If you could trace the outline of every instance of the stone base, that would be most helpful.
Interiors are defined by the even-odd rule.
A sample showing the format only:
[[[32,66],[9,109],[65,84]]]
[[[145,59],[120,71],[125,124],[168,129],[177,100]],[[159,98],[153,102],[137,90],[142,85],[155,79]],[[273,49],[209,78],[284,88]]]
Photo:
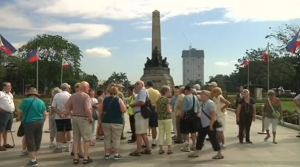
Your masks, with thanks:
[[[167,85],[171,87],[172,88],[174,88],[174,82],[172,77],[170,74],[170,70],[169,68],[157,67],[147,67],[149,68],[144,68],[144,73],[142,77],[141,76],[141,80],[145,82],[145,85],[147,81],[153,81],[154,84],[154,88],[160,90],[162,86]]]

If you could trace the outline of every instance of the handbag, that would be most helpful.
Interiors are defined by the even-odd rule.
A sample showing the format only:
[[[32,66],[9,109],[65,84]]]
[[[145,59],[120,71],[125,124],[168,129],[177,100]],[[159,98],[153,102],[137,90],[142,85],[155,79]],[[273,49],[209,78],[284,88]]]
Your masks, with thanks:
[[[141,106],[141,111],[140,111],[142,116],[144,119],[148,119],[150,117],[151,111],[152,106],[150,98],[147,96],[146,95],[146,99],[145,103]]]
[[[223,126],[221,122],[220,122],[216,119],[214,123],[213,124],[213,129],[221,128]],[[206,114],[207,119],[208,117],[210,121],[211,119],[211,118],[203,109],[203,105],[202,107],[202,114],[203,112],[205,116]]]
[[[36,98],[34,98],[31,102],[27,110],[26,109],[26,114],[24,118],[24,121],[22,121],[18,129],[17,134],[18,137],[23,137],[25,135],[24,126],[24,122],[26,121],[28,114],[29,110],[31,107],[33,103]]]
[[[98,120],[99,118],[98,113],[97,115],[97,111],[98,110],[92,109],[92,116],[93,120]]]
[[[196,114],[194,110],[195,104],[195,98],[193,94],[193,104],[191,108],[192,109],[190,109],[186,112],[185,112],[184,116],[184,120],[188,122],[193,122],[191,121],[195,120],[196,116]]]
[[[279,118],[280,116],[280,112],[279,112],[276,110],[274,108],[270,101],[269,97],[268,100],[268,102],[272,110],[272,116],[275,118]]]

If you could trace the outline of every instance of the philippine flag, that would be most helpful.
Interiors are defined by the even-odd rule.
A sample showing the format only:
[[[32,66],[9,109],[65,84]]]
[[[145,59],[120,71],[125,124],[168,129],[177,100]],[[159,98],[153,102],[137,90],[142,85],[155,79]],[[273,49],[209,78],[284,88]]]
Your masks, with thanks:
[[[266,49],[265,53],[264,54],[263,59],[266,63],[268,61],[269,57],[269,44],[268,42]]]
[[[38,49],[34,49],[36,50],[31,51],[28,56],[29,57],[27,57],[29,62],[32,63],[33,63],[37,61],[38,61],[39,55]]]
[[[64,58],[62,61],[62,64],[63,68],[67,69],[71,68],[71,63],[67,62]]]
[[[295,53],[297,49],[300,45],[300,30],[299,30],[295,37],[292,39],[293,40],[289,42],[286,48],[288,52],[292,53],[296,54]]]
[[[244,66],[248,65],[249,61],[245,58],[241,61],[243,62],[239,65]]]
[[[4,37],[0,35],[0,50],[2,50],[8,54],[10,56],[17,51],[12,45],[12,44],[9,43]]]

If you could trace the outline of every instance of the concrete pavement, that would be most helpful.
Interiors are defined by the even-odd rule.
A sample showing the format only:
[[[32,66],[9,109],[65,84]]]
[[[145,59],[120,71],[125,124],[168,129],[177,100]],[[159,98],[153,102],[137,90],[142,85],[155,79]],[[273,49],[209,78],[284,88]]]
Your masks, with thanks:
[[[212,150],[210,143],[206,142],[199,158],[193,159],[187,158],[187,153],[180,151],[181,145],[174,145],[173,148],[174,153],[171,155],[158,155],[158,148],[152,150],[152,155],[144,155],[140,157],[130,157],[128,154],[135,149],[135,144],[127,144],[127,140],[122,141],[122,154],[123,158],[120,160],[104,160],[103,141],[98,141],[94,147],[91,147],[91,157],[94,161],[93,163],[86,165],[80,164],[76,166],[99,167],[157,167],[162,166],[167,167],[171,166],[178,167],[212,167],[216,166],[223,167],[300,167],[300,139],[295,137],[298,132],[293,130],[282,127],[278,127],[277,145],[272,144],[271,141],[267,142],[262,141],[265,136],[256,133],[261,130],[261,121],[257,120],[253,123],[251,131],[251,139],[254,145],[242,145],[238,144],[237,131],[239,130],[235,124],[235,115],[229,111],[226,135],[226,148],[223,152],[225,159],[221,160],[212,160],[211,157],[215,154]],[[72,162],[72,158],[69,153],[52,153],[52,150],[48,148],[49,144],[49,133],[44,133],[42,147],[38,160],[40,167],[69,167],[74,166]],[[24,167],[29,160],[29,157],[24,157],[20,156],[21,150],[21,138],[16,137],[16,132],[13,133],[15,139],[16,147],[5,152],[0,152],[0,167]],[[131,135],[127,133],[130,124],[126,123],[125,132],[127,138]],[[14,123],[14,129],[18,130],[19,123]],[[47,121],[43,129],[48,129],[48,125]],[[11,137],[9,136],[9,141],[11,144]]]

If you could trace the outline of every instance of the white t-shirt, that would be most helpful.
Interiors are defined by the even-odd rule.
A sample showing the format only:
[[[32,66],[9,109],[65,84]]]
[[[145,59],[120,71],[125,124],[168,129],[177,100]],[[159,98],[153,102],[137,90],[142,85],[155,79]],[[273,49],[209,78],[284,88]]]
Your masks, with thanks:
[[[294,99],[295,101],[296,99],[299,105],[300,103],[300,94],[298,94]],[[300,109],[298,107],[297,105],[298,113],[300,113]]]
[[[226,109],[225,112],[222,112],[221,110],[224,106],[225,104],[220,101],[220,98],[224,96],[221,95],[217,97],[218,98],[213,97],[213,101],[215,102],[216,108],[216,112],[217,116],[223,116],[227,114],[227,113]]]
[[[91,98],[92,104],[93,107],[95,104],[98,104],[98,100],[95,98]],[[95,110],[94,108],[93,111]]]
[[[1,108],[5,111],[12,113],[15,111],[15,108],[13,96],[9,91],[9,93],[3,92],[5,91],[0,91],[0,108]]]
[[[62,112],[60,113],[64,113],[66,110],[65,106],[67,102],[71,95],[70,93],[66,91],[62,91],[62,92],[56,94],[53,99],[51,106],[54,107],[55,107],[60,111]],[[56,113],[55,114],[55,119],[64,119],[62,118]],[[69,114],[68,116],[65,117],[65,119],[69,119],[71,118]]]

